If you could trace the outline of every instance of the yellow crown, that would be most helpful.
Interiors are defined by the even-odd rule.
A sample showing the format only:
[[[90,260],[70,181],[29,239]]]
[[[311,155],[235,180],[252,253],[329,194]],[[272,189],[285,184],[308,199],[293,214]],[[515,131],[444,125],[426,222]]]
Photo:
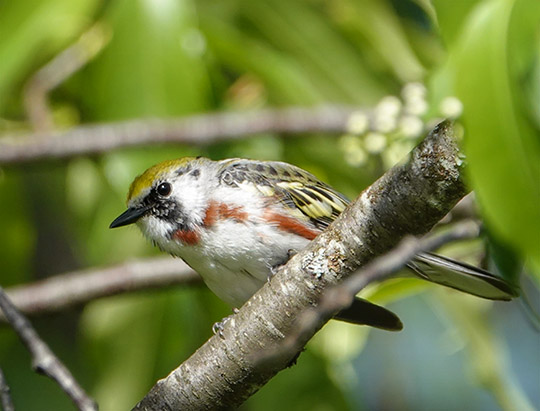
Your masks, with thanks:
[[[148,169],[140,175],[136,177],[130,186],[127,198],[127,203],[133,198],[137,198],[144,192],[150,189],[155,181],[174,170],[186,165],[196,159],[195,157],[185,157],[183,158],[164,161],[153,166]]]

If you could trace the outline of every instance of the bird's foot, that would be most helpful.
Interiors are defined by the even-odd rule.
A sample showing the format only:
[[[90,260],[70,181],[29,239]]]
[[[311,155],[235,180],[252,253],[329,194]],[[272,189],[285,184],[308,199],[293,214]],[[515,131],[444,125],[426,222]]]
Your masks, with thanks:
[[[296,254],[297,254],[297,251],[293,249],[289,249],[287,253],[287,257],[286,259],[283,263],[277,264],[271,267],[267,277],[267,282],[269,282],[278,271],[283,266]]]
[[[225,325],[231,320],[234,314],[238,313],[239,310],[237,308],[233,308],[233,314],[230,315],[224,318],[219,322],[214,323],[212,327],[212,329],[213,333],[223,339],[225,338],[223,333]]]

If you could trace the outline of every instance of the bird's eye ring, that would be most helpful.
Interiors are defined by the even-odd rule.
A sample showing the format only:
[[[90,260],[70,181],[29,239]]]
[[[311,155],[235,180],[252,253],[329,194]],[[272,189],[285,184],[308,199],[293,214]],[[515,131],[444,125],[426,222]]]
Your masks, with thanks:
[[[171,192],[172,188],[170,183],[164,182],[159,185],[156,190],[159,195],[164,197],[169,195]]]

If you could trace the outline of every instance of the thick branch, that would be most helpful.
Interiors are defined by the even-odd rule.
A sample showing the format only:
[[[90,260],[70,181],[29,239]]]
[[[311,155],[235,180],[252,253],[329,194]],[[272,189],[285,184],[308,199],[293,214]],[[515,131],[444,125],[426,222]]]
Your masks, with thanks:
[[[177,119],[156,119],[138,120],[107,124],[82,126],[63,132],[55,132],[5,137],[0,140],[0,164],[15,164],[41,160],[67,158],[80,155],[90,155],[106,152],[123,147],[160,143],[191,143],[201,145],[223,140],[229,140],[241,138],[254,134],[271,132],[293,134],[313,132],[346,132],[350,115],[362,110],[356,107],[332,106],[321,106],[312,108],[297,107],[281,109],[271,109],[254,112],[224,113],[198,115]]]
[[[224,409],[236,407],[256,391],[278,372],[288,366],[299,353],[297,349],[288,352],[275,361],[259,363],[256,355],[267,350],[278,350],[295,325],[295,320],[304,311],[318,302],[325,288],[336,284],[375,257],[388,251],[407,235],[421,235],[430,230],[467,191],[460,177],[460,162],[451,124],[444,121],[411,154],[407,163],[393,168],[367,189],[345,210],[337,220],[305,249],[292,258],[288,263],[227,322],[221,338],[214,336],[186,361],[165,378],[157,383],[135,409],[140,410],[179,409]],[[312,332],[305,336],[306,342],[331,316],[326,316],[319,319]]]
[[[35,371],[45,375],[53,379],[71,399],[79,410],[90,411],[96,411],[97,407],[93,400],[88,396],[69,371],[59,359],[54,354],[43,340],[39,336],[28,320],[19,312],[11,302],[5,293],[2,287],[0,287],[0,308],[15,331],[32,356],[32,365]]]
[[[178,284],[201,284],[200,277],[181,260],[168,257],[161,257],[139,261],[135,261],[101,269],[93,269],[57,275],[33,284],[19,286],[6,290],[9,297],[15,306],[22,312],[26,314],[41,314],[59,311],[68,307],[83,304],[95,299],[127,292],[157,288]],[[0,314],[0,321],[6,319]]]

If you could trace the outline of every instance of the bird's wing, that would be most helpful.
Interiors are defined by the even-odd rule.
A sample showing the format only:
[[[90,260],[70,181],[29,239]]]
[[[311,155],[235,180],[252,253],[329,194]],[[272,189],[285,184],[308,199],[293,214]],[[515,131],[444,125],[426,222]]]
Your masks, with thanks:
[[[346,197],[304,170],[289,164],[281,162],[269,162],[234,159],[225,161],[220,176],[222,183],[240,186],[245,182],[253,184],[262,195],[276,199],[283,205],[285,210],[298,218],[308,221],[319,230],[323,230],[345,209],[349,202]]]

